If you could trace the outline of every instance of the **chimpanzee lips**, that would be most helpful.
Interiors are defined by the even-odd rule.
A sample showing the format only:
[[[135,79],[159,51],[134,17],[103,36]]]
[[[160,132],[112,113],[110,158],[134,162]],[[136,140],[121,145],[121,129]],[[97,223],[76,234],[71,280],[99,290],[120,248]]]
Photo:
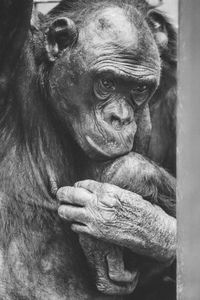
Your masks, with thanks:
[[[116,151],[116,149],[109,151],[105,151],[101,146],[97,144],[97,142],[92,139],[92,138],[87,135],[86,136],[86,141],[87,141],[89,146],[97,155],[98,156],[105,157],[110,159],[111,158],[115,158],[129,153],[132,149],[132,147],[131,146],[129,150],[127,147],[123,147],[123,149],[120,149]],[[117,149],[117,146],[116,147]]]

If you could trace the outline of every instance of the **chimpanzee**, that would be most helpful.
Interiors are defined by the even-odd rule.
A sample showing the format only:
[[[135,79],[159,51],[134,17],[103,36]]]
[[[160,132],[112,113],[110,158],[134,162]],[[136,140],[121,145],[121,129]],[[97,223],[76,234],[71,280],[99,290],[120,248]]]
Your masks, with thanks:
[[[151,121],[148,103],[151,107],[151,114],[161,95],[160,86],[164,86],[168,100],[173,80],[170,86],[171,50],[168,23],[162,15],[152,9],[145,1],[93,0],[88,2],[83,0],[64,1],[48,15],[41,18],[36,26],[30,25],[32,6],[32,0],[0,0],[0,7],[0,138],[1,142],[0,155],[1,208],[0,215],[0,299],[122,299],[120,294],[134,293],[137,274],[133,277],[132,269],[133,257],[138,255],[142,266],[143,259],[156,260],[162,269],[174,259],[175,229],[175,219],[170,216],[173,212],[165,209],[170,206],[175,193],[169,194],[168,188],[174,192],[174,182],[168,179],[169,175],[150,162],[145,161],[154,171],[155,177],[150,175],[149,193],[143,195],[143,173],[138,176],[138,187],[132,186],[132,181],[125,182],[122,189],[114,185],[100,184],[102,195],[111,205],[115,202],[113,191],[121,206],[116,219],[116,224],[124,224],[124,241],[120,240],[120,230],[117,236],[114,230],[109,230],[105,241],[112,244],[119,256],[111,255],[114,259],[118,257],[126,268],[130,267],[129,273],[125,272],[120,281],[124,292],[116,290],[114,296],[105,295],[108,289],[97,291],[95,279],[89,269],[82,237],[73,232],[83,231],[83,224],[70,224],[58,216],[57,210],[60,204],[55,196],[57,188],[66,187],[57,191],[57,199],[64,188],[65,196],[61,204],[87,200],[99,185],[97,181],[82,182],[91,167],[111,161],[118,163],[119,157],[124,156],[121,175],[129,173],[128,168],[142,157],[127,155],[133,150],[143,154],[155,153],[155,143],[150,141]],[[69,220],[68,209],[73,220],[77,211],[84,208],[67,205],[61,205],[59,213]],[[98,238],[101,246],[103,223],[97,229],[98,217],[93,223],[93,235]],[[92,173],[91,179],[113,182],[108,174],[98,167],[107,178]],[[162,198],[166,204],[157,202],[160,198],[152,194],[156,189],[163,191]],[[132,276],[126,288],[124,281],[127,274]],[[125,236],[126,222],[130,223],[129,235]],[[129,253],[122,258],[119,246]],[[111,219],[112,209],[106,216]],[[145,200],[156,201],[154,205]],[[121,177],[113,183],[118,184]],[[153,133],[156,127],[153,121]],[[78,182],[74,188],[68,188]],[[129,175],[137,174],[131,171]],[[95,233],[95,227],[100,234]],[[141,197],[149,196],[146,200]],[[98,207],[100,213],[102,207]]]

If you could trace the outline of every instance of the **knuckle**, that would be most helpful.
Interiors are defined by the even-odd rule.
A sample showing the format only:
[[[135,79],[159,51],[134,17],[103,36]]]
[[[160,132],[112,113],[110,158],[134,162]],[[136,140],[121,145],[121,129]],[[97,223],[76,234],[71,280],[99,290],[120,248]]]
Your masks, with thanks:
[[[135,198],[136,200],[141,202],[142,200],[143,202],[143,197],[141,195],[135,194]]]
[[[98,215],[93,208],[89,207],[90,208],[86,208],[88,218],[88,222],[92,222],[92,223],[96,221],[97,221]]]
[[[102,184],[102,183],[92,180],[88,179],[86,180],[80,181],[75,184],[74,187],[78,187],[81,188],[81,187],[89,190],[94,193],[98,193],[99,190],[101,190]]]
[[[109,207],[117,209],[115,208],[118,208],[120,206],[120,202],[118,198],[114,195],[110,197],[107,199],[107,200]]]
[[[75,183],[74,186],[76,188],[81,186],[82,181],[79,181]]]
[[[98,195],[92,194],[88,194],[89,196],[90,201],[87,201],[86,206],[86,207],[92,211],[96,209],[98,209],[99,197],[96,196]]]
[[[98,195],[101,194],[102,194],[103,190],[103,184],[99,182],[93,181],[93,182],[90,186],[90,188],[94,193]]]
[[[102,189],[103,193],[108,194],[111,196],[115,197],[117,201],[117,198],[120,198],[121,193],[123,190],[119,187],[115,185],[107,183],[104,183]]]
[[[116,194],[111,191],[104,193],[100,196],[97,199],[97,207],[100,211],[103,210],[109,210],[113,212],[115,212],[121,204],[120,198]]]
[[[77,181],[74,185],[75,188],[86,188],[90,186],[91,185],[90,180],[79,180],[81,181]]]

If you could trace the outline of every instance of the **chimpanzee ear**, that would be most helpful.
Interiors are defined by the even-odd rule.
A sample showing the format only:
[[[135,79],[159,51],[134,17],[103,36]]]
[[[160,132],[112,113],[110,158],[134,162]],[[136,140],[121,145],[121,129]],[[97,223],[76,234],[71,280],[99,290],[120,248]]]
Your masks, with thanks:
[[[78,36],[78,31],[74,22],[70,19],[66,17],[61,17],[53,21],[49,27],[46,32],[46,49],[48,57],[50,61],[55,61],[56,59],[62,52],[64,50],[68,47],[73,45],[77,40]]]
[[[153,9],[148,12],[148,20],[152,29],[152,31],[154,34],[155,40],[158,46],[162,49],[163,49],[167,48],[168,44],[168,36],[167,25],[168,23],[166,17],[160,12],[157,10]]]

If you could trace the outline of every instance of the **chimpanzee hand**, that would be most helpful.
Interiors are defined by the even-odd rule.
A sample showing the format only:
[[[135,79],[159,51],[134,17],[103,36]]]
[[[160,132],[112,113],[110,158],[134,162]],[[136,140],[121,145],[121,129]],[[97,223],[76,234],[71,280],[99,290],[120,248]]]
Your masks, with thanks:
[[[132,192],[127,191],[114,185],[102,183],[90,180],[86,180],[81,182],[76,183],[74,187],[64,187],[59,189],[57,193],[57,197],[61,203],[58,212],[60,216],[68,221],[72,222],[72,230],[78,233],[86,233],[96,238],[121,246],[126,247],[138,254],[147,256],[163,262],[167,262],[174,258],[176,245],[176,220],[168,215],[160,208],[152,204],[145,200],[140,196]]]
[[[79,241],[83,251],[85,255],[97,288],[101,293],[112,295],[123,295],[132,293],[135,289],[138,284],[140,272],[137,265],[135,256],[137,255],[132,254],[131,261],[127,270],[125,263],[124,256],[125,258],[125,248],[120,247],[97,239],[85,234],[79,233]]]

